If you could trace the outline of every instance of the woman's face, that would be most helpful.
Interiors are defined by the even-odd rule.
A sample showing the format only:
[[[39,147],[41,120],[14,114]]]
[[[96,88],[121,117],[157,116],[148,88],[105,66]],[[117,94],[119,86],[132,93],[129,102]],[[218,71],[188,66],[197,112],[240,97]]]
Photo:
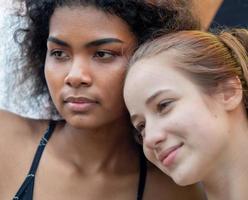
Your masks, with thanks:
[[[230,140],[229,127],[227,115],[221,103],[217,100],[218,94],[214,95],[210,97],[205,94],[187,77],[175,67],[173,60],[173,54],[165,54],[141,60],[135,63],[128,73],[124,88],[124,97],[126,104],[131,116],[133,125],[140,131],[143,138],[143,146],[145,154],[149,160],[157,166],[164,172],[173,178],[175,182],[181,185],[188,185],[205,179],[208,174],[224,159],[225,148]]]
[[[66,7],[57,8],[51,18],[49,29],[49,36],[47,42],[47,53],[45,67],[45,76],[52,99],[58,111],[64,119],[72,125],[81,128],[97,128],[122,119],[127,116],[122,94],[123,82],[126,70],[126,65],[129,57],[135,45],[136,40],[126,23],[116,16],[109,15],[92,7],[81,7],[72,8]]]

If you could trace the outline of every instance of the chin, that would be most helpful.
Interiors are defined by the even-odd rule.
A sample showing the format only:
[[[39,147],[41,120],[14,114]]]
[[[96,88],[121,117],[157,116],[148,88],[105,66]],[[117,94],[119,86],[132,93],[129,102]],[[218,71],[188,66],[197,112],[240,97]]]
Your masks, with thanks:
[[[188,186],[193,184],[195,183],[188,180],[182,179],[174,179],[173,177],[173,181],[178,185],[181,186]]]
[[[195,176],[194,174],[190,173],[184,173],[180,172],[182,173],[176,173],[173,175],[171,175],[171,177],[176,184],[180,186],[186,186],[194,184],[200,181],[201,181],[200,178]]]
[[[73,127],[77,129],[95,129],[97,127],[97,123],[94,120],[81,117],[74,116],[74,117],[67,120],[67,124],[68,123]]]

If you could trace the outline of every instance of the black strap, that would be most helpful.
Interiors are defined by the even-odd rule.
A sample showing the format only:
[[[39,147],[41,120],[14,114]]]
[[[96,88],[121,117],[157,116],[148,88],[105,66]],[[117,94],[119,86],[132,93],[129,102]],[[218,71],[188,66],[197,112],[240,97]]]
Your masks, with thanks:
[[[21,187],[17,193],[17,195],[12,199],[19,199],[20,195],[22,195],[24,191],[28,193],[29,193],[29,195],[28,199],[32,199],[33,193],[33,186],[32,184],[30,188],[27,188],[30,182],[34,180],[37,169],[43,152],[47,143],[53,132],[56,125],[56,121],[50,121],[49,126],[44,135],[40,141],[40,143],[37,149],[28,175],[24,183]],[[146,182],[147,170],[147,163],[141,147],[140,154],[140,168],[139,179],[137,195],[137,200],[142,200],[144,192]],[[26,190],[30,190],[29,192]]]
[[[137,200],[142,200],[144,192],[146,182],[147,170],[147,162],[145,156],[144,156],[142,148],[141,147],[140,158],[140,168],[139,181],[138,185]]]
[[[26,199],[31,200],[33,196],[33,190],[34,184],[35,174],[37,170],[41,157],[46,145],[54,130],[56,125],[56,123],[55,121],[51,121],[50,120],[49,125],[43,137],[41,138],[40,143],[36,151],[31,167],[27,176],[24,182],[21,186],[20,188],[13,199],[14,200]]]
[[[40,143],[36,151],[35,156],[30,169],[29,174],[30,175],[35,175],[36,172],[40,161],[41,157],[46,145],[52,134],[56,125],[56,122],[54,121],[50,121],[49,126],[45,133],[43,137],[41,138]]]

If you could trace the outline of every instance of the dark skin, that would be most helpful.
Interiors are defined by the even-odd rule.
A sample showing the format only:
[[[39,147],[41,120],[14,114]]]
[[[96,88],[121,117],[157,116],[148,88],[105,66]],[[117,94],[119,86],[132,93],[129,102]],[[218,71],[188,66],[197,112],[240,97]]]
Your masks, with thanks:
[[[63,200],[73,199],[102,200],[124,200],[136,198],[139,173],[139,150],[132,137],[130,123],[126,109],[124,105],[122,94],[123,81],[127,62],[136,44],[135,36],[130,32],[127,24],[117,17],[108,15],[91,7],[70,8],[63,7],[56,9],[51,19],[49,37],[47,44],[48,49],[45,67],[45,74],[51,96],[56,108],[65,120],[58,124],[44,152],[36,175],[34,193],[34,199],[39,200],[43,199],[50,200],[58,199]],[[0,170],[0,193],[2,199],[11,199],[23,181],[31,164],[37,145],[47,127],[48,121],[26,119],[5,111],[1,111],[0,129],[0,157],[1,161]],[[173,199],[195,200],[204,198],[199,186],[179,187],[166,176],[156,168],[149,164],[144,200],[152,200],[156,195],[156,200]],[[82,102],[78,97],[87,98],[87,102]]]
[[[203,30],[207,30],[211,24],[211,23],[217,12],[223,2],[223,0],[206,0],[202,1],[198,0],[193,0],[193,11],[194,15],[198,17],[200,19],[201,25]]]

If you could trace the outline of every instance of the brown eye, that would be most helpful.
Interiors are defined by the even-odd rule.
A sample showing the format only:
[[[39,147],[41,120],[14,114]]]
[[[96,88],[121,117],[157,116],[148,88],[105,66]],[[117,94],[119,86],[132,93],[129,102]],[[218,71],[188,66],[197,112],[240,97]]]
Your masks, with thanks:
[[[106,51],[101,50],[103,51],[97,51],[94,55],[95,58],[103,60],[109,60],[115,58],[116,54],[117,55],[115,52],[104,50]]]
[[[145,128],[145,123],[143,122],[138,123],[135,127],[134,136],[135,140],[137,143],[142,145],[143,144],[143,140]]]
[[[168,110],[171,103],[172,103],[171,99],[170,101],[167,100],[165,101],[158,102],[160,103],[157,105],[157,108],[158,112],[162,112]]]
[[[142,133],[145,128],[145,123],[144,122],[140,122],[137,126],[136,124],[136,129],[141,135]]]
[[[50,56],[53,57],[58,60],[65,60],[69,59],[69,55],[68,55],[63,51],[59,50],[55,50],[50,52]]]

